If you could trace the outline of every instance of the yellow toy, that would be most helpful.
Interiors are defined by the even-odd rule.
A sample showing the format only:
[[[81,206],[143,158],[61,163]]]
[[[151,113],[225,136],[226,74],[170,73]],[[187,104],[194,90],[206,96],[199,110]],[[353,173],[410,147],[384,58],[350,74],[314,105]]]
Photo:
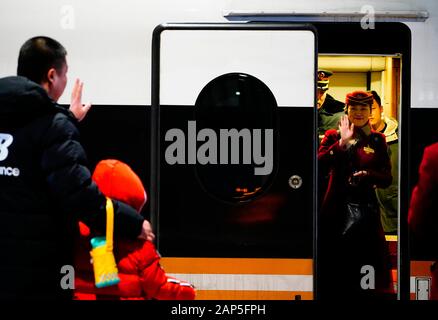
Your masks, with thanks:
[[[114,213],[113,205],[111,199],[107,198],[106,205],[107,216],[106,233],[106,237],[95,237],[90,240],[92,248],[90,253],[92,260],[96,288],[101,288],[118,284],[120,280],[118,276],[118,271],[113,252],[113,235]]]

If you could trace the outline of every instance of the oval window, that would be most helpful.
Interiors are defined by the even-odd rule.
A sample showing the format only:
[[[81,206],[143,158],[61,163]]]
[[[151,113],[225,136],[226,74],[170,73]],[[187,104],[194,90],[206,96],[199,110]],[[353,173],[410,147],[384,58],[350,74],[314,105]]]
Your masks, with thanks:
[[[251,200],[263,193],[269,186],[273,179],[276,165],[276,157],[275,153],[277,141],[275,131],[277,102],[273,94],[263,82],[253,76],[242,73],[228,73],[215,78],[204,87],[197,98],[195,106],[195,116],[198,134],[197,142],[198,160],[196,167],[196,173],[202,187],[211,195],[228,202],[239,202]]]

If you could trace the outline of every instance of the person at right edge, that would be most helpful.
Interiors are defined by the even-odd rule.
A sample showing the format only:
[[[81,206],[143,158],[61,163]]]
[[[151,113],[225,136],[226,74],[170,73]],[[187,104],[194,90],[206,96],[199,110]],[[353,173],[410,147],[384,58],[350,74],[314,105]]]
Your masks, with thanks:
[[[371,129],[369,119],[373,99],[371,93],[356,91],[346,95],[346,114],[341,119],[339,130],[328,130],[322,140],[318,155],[319,166],[330,172],[329,184],[320,210],[319,233],[319,245],[317,259],[318,298],[329,299],[352,300],[394,298],[391,276],[391,270],[388,250],[380,218],[375,191],[375,186],[383,188],[391,184],[391,166],[384,135]]]
[[[434,260],[430,269],[432,276],[430,298],[432,300],[438,300],[438,255],[437,251],[438,217],[438,141],[425,147],[419,168],[418,181],[412,192],[408,216],[408,222],[411,240],[414,240],[415,248],[420,248],[425,251],[428,256],[427,260]]]
[[[0,265],[0,299],[51,300],[73,299],[72,283],[66,279],[63,286],[63,277],[74,277],[69,267],[73,266],[73,250],[74,236],[78,231],[78,220],[85,221],[93,230],[105,232],[106,220],[106,199],[91,178],[87,165],[86,154],[79,141],[79,133],[76,125],[86,114],[91,106],[81,104],[82,83],[77,79],[73,89],[70,110],[56,104],[67,84],[67,64],[65,48],[56,40],[42,36],[29,39],[23,45],[19,52],[17,75],[0,79],[0,217],[2,225],[0,229],[0,250],[2,257]],[[140,238],[152,241],[154,237],[150,224],[131,207],[119,201],[113,201],[115,213],[114,237]]]

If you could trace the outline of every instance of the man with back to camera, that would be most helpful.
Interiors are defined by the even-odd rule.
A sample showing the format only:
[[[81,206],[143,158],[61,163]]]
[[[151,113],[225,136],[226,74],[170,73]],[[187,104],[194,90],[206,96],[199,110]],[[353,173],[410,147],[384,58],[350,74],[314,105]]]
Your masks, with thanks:
[[[86,222],[93,230],[105,232],[106,219],[105,198],[92,180],[86,165],[86,155],[79,141],[79,134],[76,124],[85,117],[91,105],[82,105],[81,98],[83,85],[77,78],[73,90],[70,111],[56,104],[67,84],[67,70],[66,51],[60,43],[48,37],[35,37],[25,42],[20,50],[18,62],[17,75],[0,79],[0,217],[2,224],[0,231],[0,251],[2,255],[0,266],[0,299],[71,299],[73,290],[64,290],[61,286],[61,280],[64,275],[60,269],[65,265],[73,265],[73,240],[79,220]],[[138,237],[152,241],[154,237],[150,224],[128,205],[113,200],[115,213],[115,236],[134,238]]]

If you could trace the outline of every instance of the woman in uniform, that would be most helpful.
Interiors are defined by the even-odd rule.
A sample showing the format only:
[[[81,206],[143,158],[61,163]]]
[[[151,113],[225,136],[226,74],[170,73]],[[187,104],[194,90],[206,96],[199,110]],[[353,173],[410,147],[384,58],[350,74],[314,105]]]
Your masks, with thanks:
[[[356,91],[346,96],[346,114],[340,120],[339,130],[327,130],[318,151],[319,170],[330,172],[329,184],[320,211],[319,229],[320,241],[318,258],[318,296],[322,299],[328,298],[355,299],[389,297],[388,293],[393,293],[388,252],[379,214],[375,191],[375,187],[384,188],[392,184],[391,167],[384,135],[372,130],[369,121],[373,99],[371,93]]]

